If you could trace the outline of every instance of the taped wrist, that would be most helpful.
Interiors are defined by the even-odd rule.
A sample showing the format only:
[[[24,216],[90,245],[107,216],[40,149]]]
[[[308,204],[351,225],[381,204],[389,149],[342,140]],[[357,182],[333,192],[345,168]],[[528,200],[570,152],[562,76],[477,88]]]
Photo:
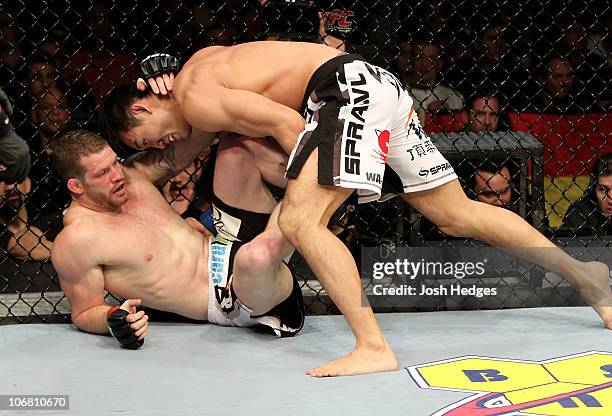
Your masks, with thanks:
[[[123,347],[129,349],[139,349],[144,344],[144,340],[138,340],[134,333],[135,331],[130,327],[130,323],[126,321],[126,318],[129,314],[129,312],[123,309],[118,306],[114,306],[107,311],[107,324],[111,334],[119,343]]]
[[[178,59],[170,54],[158,53],[147,56],[140,63],[140,71],[141,75],[144,79],[153,78],[165,73],[167,74],[172,73],[176,74],[179,69]]]

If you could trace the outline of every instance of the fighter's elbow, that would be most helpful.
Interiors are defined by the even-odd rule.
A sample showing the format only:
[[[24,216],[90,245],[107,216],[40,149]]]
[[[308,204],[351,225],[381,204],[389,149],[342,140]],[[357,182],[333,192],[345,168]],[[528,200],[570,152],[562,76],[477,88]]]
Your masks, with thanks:
[[[101,335],[109,334],[108,326],[106,324],[106,319],[93,319],[87,312],[89,311],[83,311],[79,313],[71,313],[71,318],[72,322],[78,330],[89,333]]]
[[[304,130],[305,122],[303,118],[296,112],[295,116],[287,117],[281,122],[276,124],[271,135],[276,138],[276,139],[286,153],[290,153],[295,144],[300,133]]]
[[[88,326],[88,321],[85,316],[84,311],[78,312],[72,311],[71,314],[71,319],[72,323],[76,326],[77,329],[84,332],[92,332],[90,326],[89,324]]]

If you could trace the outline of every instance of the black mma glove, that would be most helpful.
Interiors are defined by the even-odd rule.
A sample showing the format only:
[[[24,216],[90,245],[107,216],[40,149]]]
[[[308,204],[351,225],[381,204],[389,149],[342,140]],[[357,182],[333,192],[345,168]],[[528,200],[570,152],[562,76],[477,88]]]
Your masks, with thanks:
[[[144,340],[139,340],[134,334],[135,330],[130,327],[130,323],[126,321],[126,318],[130,313],[119,306],[114,306],[107,311],[107,324],[111,334],[119,343],[123,347],[129,349],[139,349],[144,344]]]
[[[140,62],[140,70],[141,76],[145,79],[154,78],[165,73],[178,73],[179,67],[178,59],[170,54],[157,53],[148,56]]]

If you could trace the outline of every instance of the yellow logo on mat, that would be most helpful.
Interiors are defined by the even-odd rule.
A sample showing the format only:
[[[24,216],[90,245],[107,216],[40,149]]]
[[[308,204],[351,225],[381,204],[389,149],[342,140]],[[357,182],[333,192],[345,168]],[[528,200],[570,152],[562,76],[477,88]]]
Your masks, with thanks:
[[[527,415],[550,416],[612,416],[612,353],[594,351],[537,362],[531,361],[504,359],[476,356],[467,356],[413,366],[405,368],[420,388],[477,393],[436,412],[431,416],[508,416]]]

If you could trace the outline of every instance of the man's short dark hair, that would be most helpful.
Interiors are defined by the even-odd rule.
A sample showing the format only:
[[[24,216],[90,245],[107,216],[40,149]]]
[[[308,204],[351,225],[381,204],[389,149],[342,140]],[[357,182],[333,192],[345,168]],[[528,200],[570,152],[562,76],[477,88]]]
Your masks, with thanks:
[[[501,108],[503,104],[503,98],[500,93],[498,88],[491,86],[487,86],[485,87],[481,87],[470,96],[468,98],[466,103],[466,107],[469,111],[472,109],[475,101],[479,99],[497,99],[499,103],[500,111],[501,113]]]
[[[502,169],[507,168],[511,178],[507,178],[510,184],[512,181],[513,173],[516,169],[515,163],[512,159],[508,160],[485,159],[473,163],[475,167],[470,173],[470,181],[466,193],[468,193],[471,198],[475,199],[477,195],[474,190],[478,176],[483,179],[481,175],[485,173],[492,175],[501,174]]]
[[[480,172],[484,172],[489,173],[494,175],[501,172],[504,167],[508,167],[506,161],[500,160],[494,160],[486,159],[476,164],[475,172]],[[475,178],[477,176],[476,173],[474,175]]]
[[[98,124],[102,134],[108,141],[115,153],[121,157],[126,157],[137,152],[122,141],[121,136],[133,128],[138,126],[140,122],[129,109],[134,102],[151,94],[151,90],[140,91],[133,85],[123,85],[115,88],[107,95],[103,101],[99,111]]]
[[[73,178],[82,179],[85,173],[85,169],[81,163],[81,158],[96,154],[100,152],[109,145],[105,139],[95,133],[85,130],[75,130],[65,134],[51,142],[50,145],[52,152],[51,156],[54,168],[61,177],[66,180]]]

